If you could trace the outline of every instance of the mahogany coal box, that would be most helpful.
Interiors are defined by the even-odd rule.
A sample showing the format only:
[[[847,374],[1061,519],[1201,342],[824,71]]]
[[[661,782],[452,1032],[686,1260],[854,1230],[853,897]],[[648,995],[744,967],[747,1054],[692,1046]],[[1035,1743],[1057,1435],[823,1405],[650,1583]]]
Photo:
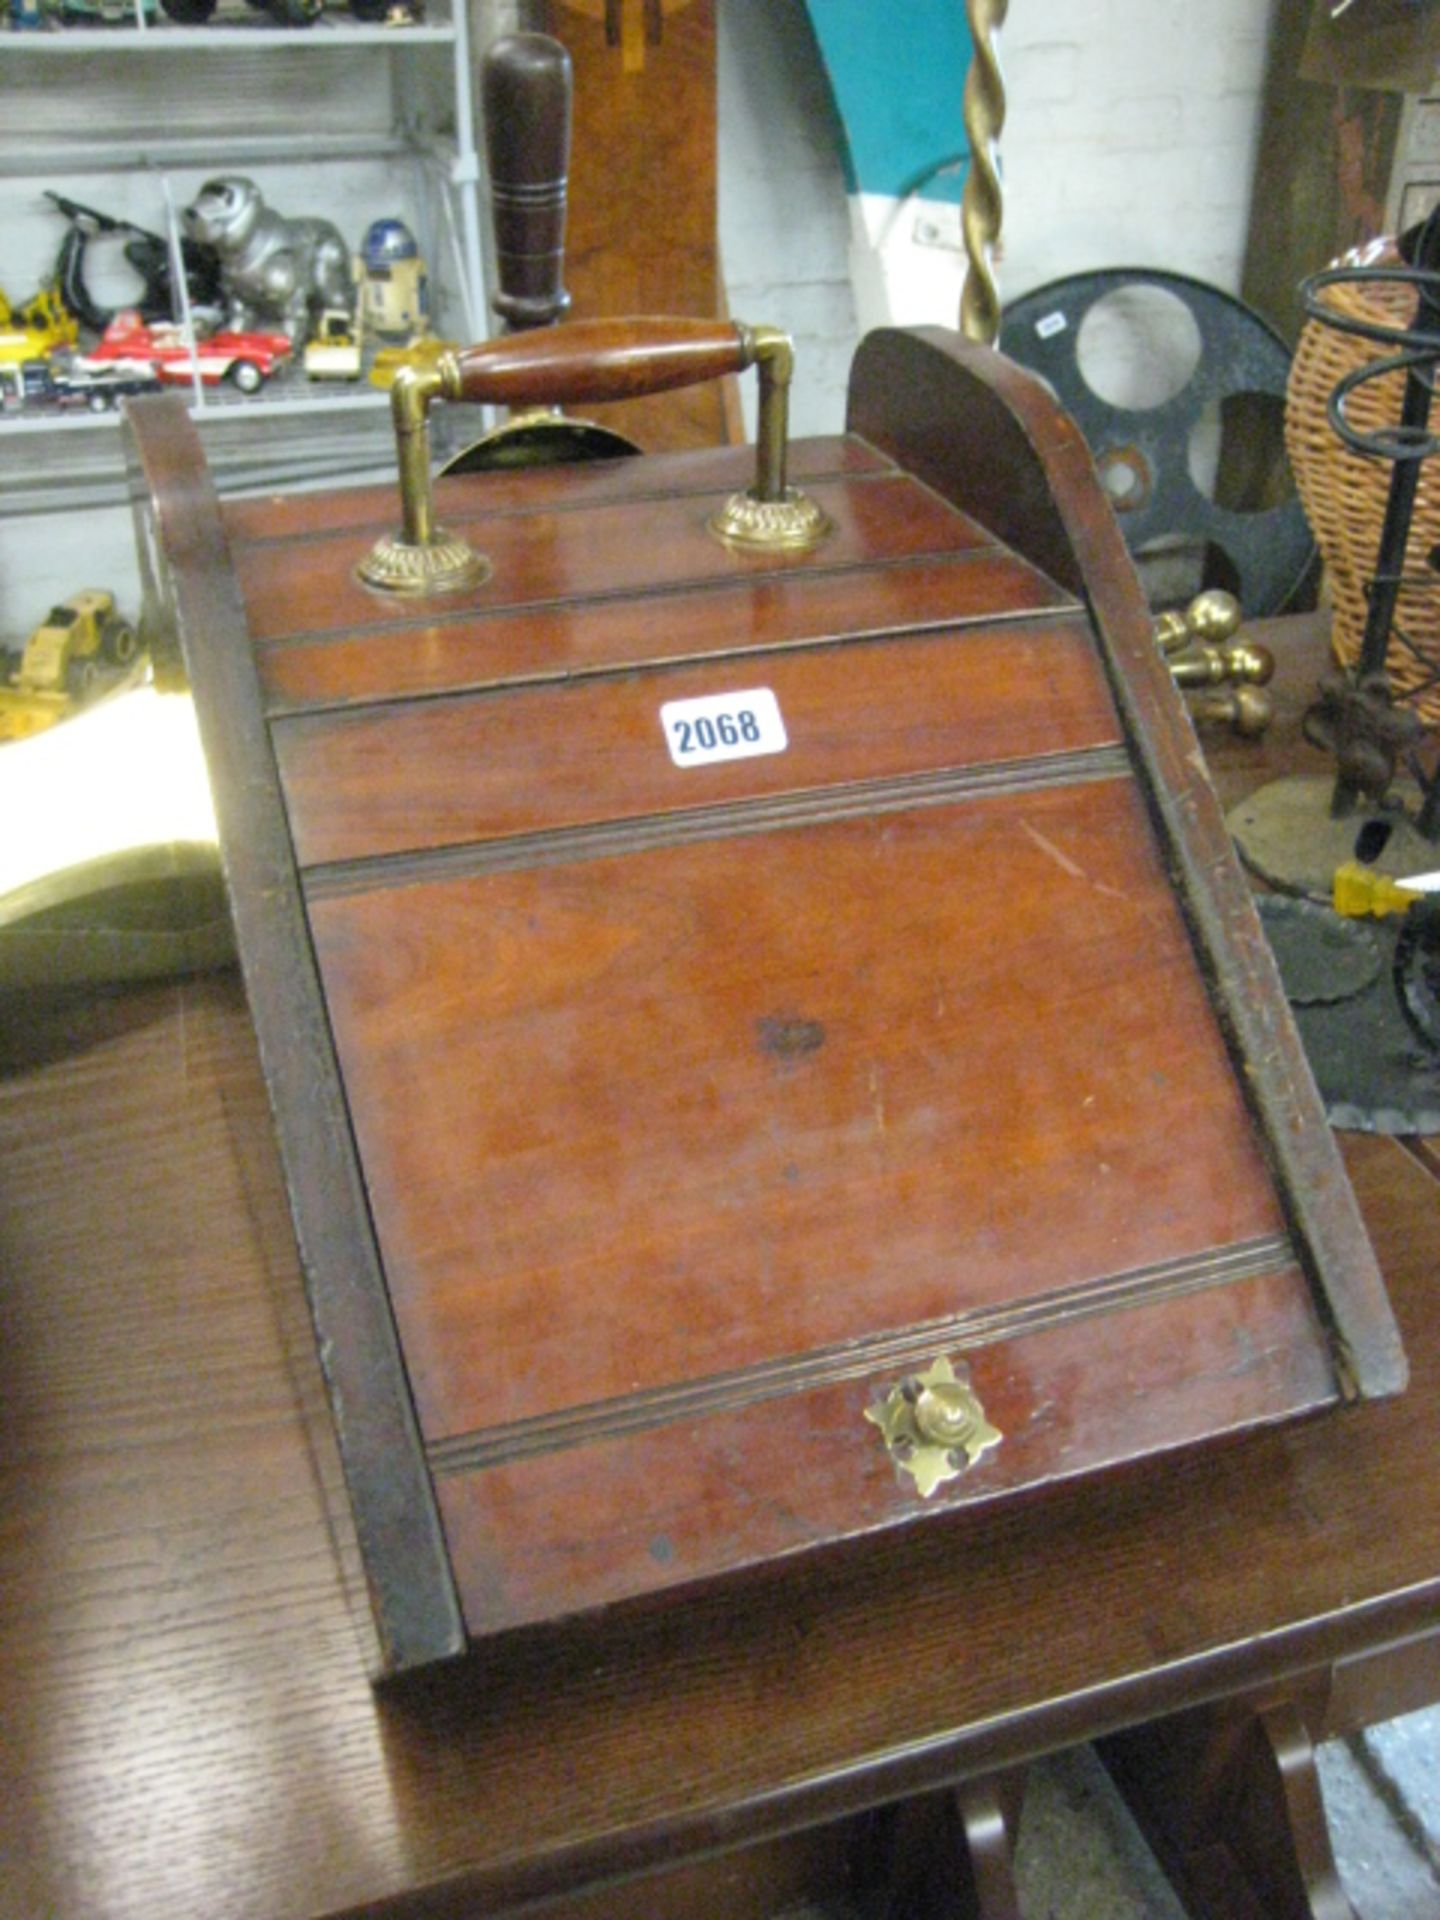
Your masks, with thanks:
[[[179,399],[129,406],[150,644],[184,653],[212,769],[233,913],[386,1671],[439,1660],[490,1634],[726,1581],[736,1593],[771,1561],[884,1530],[901,1556],[916,1527],[944,1528],[963,1557],[969,1509],[1403,1386],[1405,1366],[1382,1287],[1197,749],[1083,440],[1042,386],[996,355],[939,330],[877,332],[856,354],[844,435],[784,446],[769,408],[755,481],[743,448],[429,477],[421,470],[428,399],[580,404],[744,366],[757,336],[729,323],[676,341],[638,322],[556,329],[471,350],[395,406],[409,478],[402,526],[393,486],[219,504]]]

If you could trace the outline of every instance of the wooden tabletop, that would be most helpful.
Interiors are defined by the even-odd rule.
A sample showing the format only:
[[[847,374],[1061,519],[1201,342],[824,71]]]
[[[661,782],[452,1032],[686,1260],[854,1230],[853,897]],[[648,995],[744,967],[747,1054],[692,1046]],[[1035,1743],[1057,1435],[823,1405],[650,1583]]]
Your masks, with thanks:
[[[859,1546],[776,1570],[742,1612],[721,1591],[671,1610],[641,1608],[493,1643],[465,1663],[376,1694],[367,1679],[366,1610],[322,1421],[319,1382],[243,999],[236,977],[223,972],[183,982],[5,1004],[0,1085],[0,1486],[0,1915],[118,1917],[496,1912],[522,1898],[776,1833],[1440,1628],[1440,1315],[1436,1314],[1440,1157],[1432,1145],[1349,1136],[1344,1150],[1398,1314],[1413,1373],[1408,1393],[995,1511],[964,1513],[894,1550]],[[1304,625],[1284,628],[1283,724],[1265,751],[1226,745],[1213,758],[1232,792],[1284,761],[1295,709],[1315,671]]]

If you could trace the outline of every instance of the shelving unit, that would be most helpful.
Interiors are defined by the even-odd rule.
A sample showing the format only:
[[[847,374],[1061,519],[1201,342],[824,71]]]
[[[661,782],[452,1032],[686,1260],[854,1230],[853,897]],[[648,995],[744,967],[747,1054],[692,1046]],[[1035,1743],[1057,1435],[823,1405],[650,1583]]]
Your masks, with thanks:
[[[309,27],[285,27],[225,0],[211,23],[0,30],[0,79],[7,105],[0,137],[0,287],[21,303],[52,274],[66,226],[45,188],[156,233],[173,232],[179,213],[206,179],[222,171],[248,174],[282,215],[322,215],[336,224],[354,251],[372,219],[396,215],[414,231],[429,267],[434,325],[441,334],[470,340],[486,332],[485,276],[469,26],[463,0],[451,11],[432,5],[424,22],[408,26],[364,25],[337,7]],[[251,398],[209,388],[193,397],[192,407],[222,489],[240,491],[294,486],[389,465],[390,434],[385,396],[365,382],[350,388],[307,383],[297,365]],[[9,552],[23,539],[28,575],[43,577],[50,548],[64,579],[65,516],[120,510],[125,497],[113,414],[58,414],[39,411],[0,418],[0,558],[0,637],[25,620],[50,587],[20,588],[10,577]],[[99,242],[87,258],[87,281],[100,304],[121,307],[140,290],[116,243]],[[118,556],[129,536],[109,541]]]

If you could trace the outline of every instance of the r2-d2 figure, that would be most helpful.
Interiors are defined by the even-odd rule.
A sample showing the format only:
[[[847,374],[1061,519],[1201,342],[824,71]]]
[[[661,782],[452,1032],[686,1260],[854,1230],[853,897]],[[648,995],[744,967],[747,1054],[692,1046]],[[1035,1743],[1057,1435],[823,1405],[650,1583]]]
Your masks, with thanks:
[[[428,273],[414,237],[403,221],[391,217],[373,222],[364,235],[360,258],[360,300],[363,331],[368,338],[407,342],[427,333],[430,327]]]

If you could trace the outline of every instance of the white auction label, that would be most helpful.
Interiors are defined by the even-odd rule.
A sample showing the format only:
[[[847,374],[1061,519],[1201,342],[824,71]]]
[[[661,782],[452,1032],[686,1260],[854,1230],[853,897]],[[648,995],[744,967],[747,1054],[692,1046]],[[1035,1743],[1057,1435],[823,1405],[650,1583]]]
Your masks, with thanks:
[[[660,718],[670,756],[676,766],[685,768],[783,752],[789,743],[775,693],[764,688],[662,703]]]
[[[1038,337],[1047,340],[1066,330],[1068,324],[1065,314],[1060,311],[1053,311],[1034,324],[1034,331]]]

